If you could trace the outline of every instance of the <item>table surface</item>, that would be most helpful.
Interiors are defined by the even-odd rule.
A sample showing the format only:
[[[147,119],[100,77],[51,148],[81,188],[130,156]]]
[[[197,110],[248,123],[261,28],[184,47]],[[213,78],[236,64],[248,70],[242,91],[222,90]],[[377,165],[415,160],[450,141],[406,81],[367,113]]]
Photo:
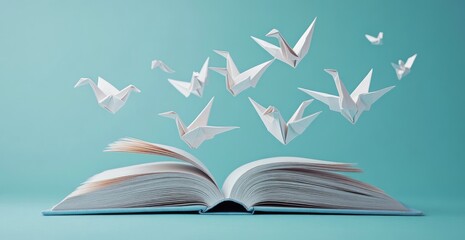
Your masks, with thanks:
[[[90,237],[94,239],[119,239],[123,238],[138,239],[154,238],[159,239],[219,239],[236,239],[246,237],[250,239],[306,239],[313,237],[320,239],[339,239],[343,238],[358,239],[440,239],[446,236],[450,239],[463,239],[465,235],[465,208],[461,199],[434,198],[410,199],[408,204],[424,211],[427,215],[419,217],[377,216],[319,215],[206,215],[184,214],[153,214],[119,215],[71,216],[63,216],[45,217],[41,215],[41,210],[45,209],[56,203],[56,199],[33,197],[16,197],[0,197],[0,239],[84,239]]]

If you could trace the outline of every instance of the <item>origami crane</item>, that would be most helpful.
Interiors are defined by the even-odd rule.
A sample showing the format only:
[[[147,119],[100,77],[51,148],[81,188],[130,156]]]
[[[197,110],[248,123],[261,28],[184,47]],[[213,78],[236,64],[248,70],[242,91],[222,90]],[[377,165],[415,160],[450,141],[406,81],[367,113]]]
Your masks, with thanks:
[[[266,108],[262,106],[249,97],[249,99],[257,112],[268,131],[277,139],[283,144],[287,144],[295,138],[304,132],[308,126],[312,123],[321,112],[321,111],[310,115],[303,118],[303,114],[307,106],[309,106],[313,101],[313,99],[302,102],[301,104],[294,114],[287,123],[285,121],[276,107],[272,106]]]
[[[210,69],[215,71],[225,76],[226,80],[226,86],[228,90],[234,96],[251,87],[254,88],[265,71],[271,64],[274,60],[274,59],[263,63],[249,69],[241,73],[240,73],[228,51],[221,51],[215,50],[216,53],[226,58],[226,68],[211,67]]]
[[[299,63],[305,56],[309,50],[313,34],[316,18],[313,21],[298,41],[292,49],[285,39],[277,29],[273,29],[265,36],[270,37],[274,37],[278,39],[279,47],[260,39],[251,36],[253,40],[254,40],[263,48],[275,58],[295,68],[296,68]]]
[[[329,106],[330,110],[339,112],[354,125],[364,111],[369,111],[371,107],[378,99],[395,87],[391,86],[374,92],[369,92],[369,89],[373,70],[372,68],[366,76],[358,86],[350,95],[340,79],[337,71],[332,69],[326,69],[324,70],[333,77],[339,96],[336,96],[325,93],[318,92],[301,88],[298,89],[306,93]]]
[[[95,95],[100,106],[112,113],[115,113],[121,109],[125,104],[131,92],[134,91],[139,93],[141,91],[133,85],[130,85],[120,91],[108,82],[99,76],[97,85],[89,78],[82,78],[78,81],[74,87],[79,87],[89,83]]]
[[[205,141],[213,138],[217,135],[237,128],[239,127],[207,126],[210,112],[213,102],[214,98],[212,98],[206,106],[197,117],[189,126],[185,127],[185,125],[176,112],[172,111],[158,114],[164,117],[175,119],[178,130],[180,138],[191,148],[197,148]]]
[[[393,67],[395,69],[398,80],[400,80],[408,74],[409,74],[413,64],[416,58],[417,54],[412,55],[414,56],[409,57],[405,63],[401,60],[398,60],[398,64],[391,63],[391,64]]]
[[[189,82],[180,81],[171,79],[168,79],[171,84],[182,94],[186,97],[189,97],[191,93],[192,94],[201,97],[203,93],[206,82],[208,76],[208,72],[209,58],[207,58],[200,71],[201,72],[193,72],[192,74],[191,81]]]
[[[151,68],[152,70],[158,68],[159,68],[163,71],[167,73],[174,73],[175,71],[173,70],[167,65],[162,61],[160,60],[153,60],[151,64]]]
[[[373,45],[382,45],[383,34],[384,36],[383,32],[379,32],[377,37],[372,36],[367,34],[365,34],[365,36],[369,42]]]

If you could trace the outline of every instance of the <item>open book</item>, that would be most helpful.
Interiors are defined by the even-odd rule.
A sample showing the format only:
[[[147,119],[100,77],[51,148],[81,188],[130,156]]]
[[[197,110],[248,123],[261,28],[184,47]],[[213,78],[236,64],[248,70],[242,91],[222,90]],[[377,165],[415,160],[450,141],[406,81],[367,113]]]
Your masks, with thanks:
[[[351,164],[332,162],[295,157],[276,157],[259,160],[243,165],[232,172],[225,181],[221,190],[212,175],[202,162],[187,152],[176,148],[135,139],[123,139],[109,145],[106,151],[161,155],[182,161],[158,162],[136,165],[104,171],[90,178],[64,199],[50,210],[44,211],[44,215],[108,214],[125,213],[187,212],[206,213],[271,213],[275,212],[292,213],[370,214],[393,215],[422,215],[420,211],[410,209],[387,195],[380,189],[343,175],[337,172],[360,172]]]

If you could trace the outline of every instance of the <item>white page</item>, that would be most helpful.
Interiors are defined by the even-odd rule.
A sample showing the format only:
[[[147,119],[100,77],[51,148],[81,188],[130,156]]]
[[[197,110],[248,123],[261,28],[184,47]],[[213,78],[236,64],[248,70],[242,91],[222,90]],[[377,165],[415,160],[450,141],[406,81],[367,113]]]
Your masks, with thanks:
[[[207,175],[214,184],[217,185],[212,174],[209,171],[205,165],[198,159],[189,153],[183,150],[173,147],[160,144],[151,143],[136,139],[132,138],[124,138],[109,145],[105,151],[112,152],[124,152],[137,153],[158,155],[170,157],[180,160],[184,161],[191,164],[196,167]]]
[[[226,179],[223,185],[222,190],[226,198],[229,198],[234,185],[241,176],[245,173],[255,168],[266,165],[279,163],[288,164],[296,163],[305,164],[316,167],[314,169],[325,170],[348,171],[356,172],[361,170],[356,168],[352,167],[352,164],[333,162],[305,158],[295,157],[274,157],[272,158],[262,159],[243,165],[232,172],[230,174]]]

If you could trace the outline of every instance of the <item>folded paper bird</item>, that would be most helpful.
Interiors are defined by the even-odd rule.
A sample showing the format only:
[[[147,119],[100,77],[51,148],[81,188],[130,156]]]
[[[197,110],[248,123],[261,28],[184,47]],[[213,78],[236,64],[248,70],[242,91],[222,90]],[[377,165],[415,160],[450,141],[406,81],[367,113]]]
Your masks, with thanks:
[[[98,104],[105,109],[112,113],[115,113],[121,109],[125,104],[131,92],[134,91],[139,93],[141,91],[133,85],[130,85],[121,90],[119,90],[102,78],[98,76],[98,82],[96,86],[92,79],[88,78],[82,78],[76,83],[75,88],[88,84],[90,85],[96,97]]]
[[[307,106],[309,106],[313,101],[313,99],[302,102],[301,104],[294,114],[287,123],[285,121],[276,107],[272,106],[265,108],[259,104],[249,97],[250,102],[251,102],[261,119],[268,131],[277,139],[283,144],[287,144],[295,138],[304,132],[307,128],[316,118],[321,112],[321,111],[310,115],[305,117],[302,116]]]
[[[158,68],[167,73],[174,73],[175,71],[173,70],[167,65],[162,61],[160,60],[153,60],[151,63],[151,68],[152,70]]]
[[[226,58],[226,68],[211,67],[210,69],[215,71],[225,76],[226,82],[226,87],[229,92],[234,96],[236,96],[243,91],[251,87],[254,88],[257,84],[259,80],[268,67],[273,63],[274,59],[263,63],[249,69],[241,73],[240,73],[235,64],[229,52],[223,51],[213,50],[218,54]]]
[[[383,32],[379,32],[377,36],[377,37],[372,36],[367,34],[365,34],[365,36],[369,42],[373,45],[382,45],[383,41],[382,43],[383,35],[384,35]]]
[[[329,106],[330,110],[339,112],[354,125],[364,111],[368,111],[375,102],[386,93],[395,87],[391,86],[374,92],[369,92],[373,69],[372,68],[366,76],[358,86],[350,95],[340,79],[337,71],[332,69],[326,69],[324,70],[333,77],[339,96],[336,96],[325,93],[318,92],[301,88],[298,89],[306,93]]]
[[[306,55],[309,50],[312,38],[316,20],[316,17],[298,41],[292,49],[285,39],[277,29],[273,29],[265,36],[269,37],[273,37],[277,38],[279,43],[279,47],[260,39],[251,36],[253,40],[259,44],[263,48],[275,58],[295,68]]]
[[[191,148],[197,148],[205,141],[213,138],[217,135],[240,127],[220,126],[207,126],[210,112],[213,102],[214,98],[212,98],[206,106],[197,117],[189,126],[185,127],[185,125],[176,112],[172,111],[158,114],[164,117],[175,119],[178,130],[180,138]]]
[[[201,72],[193,72],[192,74],[191,81],[189,82],[180,81],[171,79],[168,79],[171,84],[182,94],[186,97],[188,97],[192,94],[201,97],[203,93],[206,82],[207,81],[208,73],[209,58],[207,58],[202,67],[200,71]]]
[[[408,74],[409,74],[417,55],[417,54],[412,55],[414,56],[409,57],[405,63],[401,60],[398,60],[398,64],[391,63],[391,64],[395,70],[398,80],[400,80]]]

